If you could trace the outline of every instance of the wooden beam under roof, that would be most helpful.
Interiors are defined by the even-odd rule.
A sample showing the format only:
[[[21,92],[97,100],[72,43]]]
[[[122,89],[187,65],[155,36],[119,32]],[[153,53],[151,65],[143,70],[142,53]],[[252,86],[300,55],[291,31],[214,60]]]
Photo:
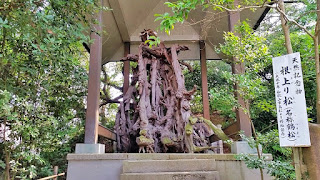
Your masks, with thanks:
[[[116,134],[111,130],[105,127],[100,124],[99,123],[98,130],[98,135],[99,135],[113,141],[116,141]]]
[[[128,31],[128,29],[126,25],[123,13],[120,5],[118,0],[109,0],[110,7],[112,10],[113,15],[115,20],[120,34],[123,42],[130,42],[130,37]]]

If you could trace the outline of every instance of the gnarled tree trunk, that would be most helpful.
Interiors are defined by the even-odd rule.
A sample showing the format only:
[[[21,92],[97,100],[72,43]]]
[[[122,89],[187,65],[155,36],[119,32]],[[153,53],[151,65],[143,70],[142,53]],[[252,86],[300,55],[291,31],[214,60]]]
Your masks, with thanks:
[[[185,87],[185,82],[181,65],[187,65],[184,63],[180,63],[178,59],[178,52],[189,49],[184,46],[173,45],[172,47],[168,48],[161,42],[159,46],[151,49],[145,43],[141,43],[139,47],[139,55],[134,55],[130,54],[122,60],[127,60],[137,62],[138,66],[132,69],[133,75],[129,89],[123,97],[123,101],[120,105],[117,116],[115,129],[117,134],[119,152],[186,152],[203,151],[210,148],[209,143],[207,139],[212,133],[209,126],[207,126],[203,120],[197,118],[191,117],[190,99],[197,87],[194,87],[191,91],[187,91]]]

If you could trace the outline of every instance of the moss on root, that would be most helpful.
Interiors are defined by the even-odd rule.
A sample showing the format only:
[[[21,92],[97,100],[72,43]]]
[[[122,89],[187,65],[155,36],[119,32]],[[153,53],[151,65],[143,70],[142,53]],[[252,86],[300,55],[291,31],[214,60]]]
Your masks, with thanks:
[[[162,144],[165,145],[169,145],[174,143],[174,141],[172,141],[169,137],[165,137],[161,139]]]

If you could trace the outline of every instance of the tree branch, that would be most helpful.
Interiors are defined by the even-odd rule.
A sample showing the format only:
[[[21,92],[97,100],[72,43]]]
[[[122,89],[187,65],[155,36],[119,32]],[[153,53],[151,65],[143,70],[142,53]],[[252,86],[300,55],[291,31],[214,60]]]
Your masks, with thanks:
[[[268,7],[272,8],[270,7],[275,7],[270,5],[274,3],[278,1],[272,1],[267,4],[266,0],[262,3],[264,4],[259,5],[243,6],[243,8],[240,4],[240,8],[231,9],[226,7],[222,5],[215,4],[211,4],[212,7],[216,7],[224,10],[228,12],[235,12],[242,11],[248,9],[259,8]]]
[[[315,36],[310,33],[305,27],[301,25],[296,21],[292,19],[290,19],[277,5],[276,10],[283,15],[286,20],[287,21],[291,22],[298,26],[300,28],[311,37],[314,38]]]
[[[179,59],[180,64],[186,66],[190,72],[193,72],[193,69],[191,65],[183,61],[180,61]]]
[[[311,13],[315,13],[320,11],[320,10],[313,10],[306,12],[299,16],[296,20],[298,20],[304,16]]]

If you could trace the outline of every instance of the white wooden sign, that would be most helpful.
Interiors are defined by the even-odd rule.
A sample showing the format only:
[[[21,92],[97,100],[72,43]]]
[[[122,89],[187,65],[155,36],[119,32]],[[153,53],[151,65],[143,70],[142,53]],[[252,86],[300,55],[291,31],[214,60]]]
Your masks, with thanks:
[[[273,58],[273,70],[276,100],[278,125],[280,142],[280,147],[307,147],[311,146],[306,107],[305,94],[302,74],[300,54],[299,52],[295,53]]]

